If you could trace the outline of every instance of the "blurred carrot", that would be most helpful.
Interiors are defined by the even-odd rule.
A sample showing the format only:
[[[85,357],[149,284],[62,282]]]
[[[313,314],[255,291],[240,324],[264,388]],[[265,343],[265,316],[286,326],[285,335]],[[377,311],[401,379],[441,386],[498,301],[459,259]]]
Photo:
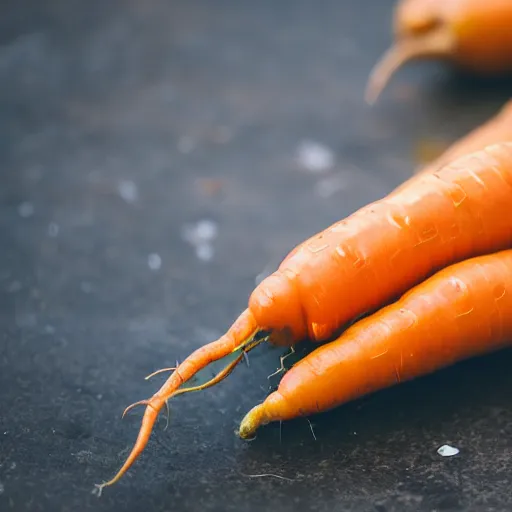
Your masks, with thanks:
[[[394,15],[394,43],[372,70],[366,90],[366,98],[369,103],[374,103],[394,73],[408,61],[423,59],[442,59],[472,71],[482,74],[491,74],[512,70],[512,2],[508,0],[402,0],[397,3]]]

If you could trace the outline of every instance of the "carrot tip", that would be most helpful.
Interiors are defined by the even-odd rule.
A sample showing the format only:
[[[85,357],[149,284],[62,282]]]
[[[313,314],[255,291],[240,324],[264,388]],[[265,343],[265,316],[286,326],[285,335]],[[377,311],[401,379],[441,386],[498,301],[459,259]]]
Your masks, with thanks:
[[[365,91],[365,100],[370,106],[374,104],[389,81],[394,73],[406,63],[414,59],[438,57],[446,57],[453,53],[455,46],[454,36],[443,24],[434,30],[421,36],[412,37],[400,41],[390,48],[386,52],[377,63],[372,70]]]
[[[101,492],[104,487],[110,486],[118,482],[129,469],[143,451],[149,440],[152,429],[158,417],[160,411],[166,402],[159,396],[154,396],[150,399],[132,404],[127,410],[137,405],[147,404],[147,406],[142,420],[142,424],[139,431],[139,435],[133,448],[125,462],[121,468],[114,477],[110,480],[101,484],[96,484],[97,492]]]
[[[105,483],[101,484],[94,484],[94,487],[91,493],[99,498],[101,497],[103,489],[106,485]]]
[[[246,442],[252,442],[256,440],[257,439],[257,435],[255,434],[250,437],[242,439]],[[234,433],[235,435],[240,437],[239,430],[234,430]]]
[[[264,404],[259,404],[251,409],[246,415],[243,419],[240,425],[239,429],[238,434],[242,439],[247,440],[251,440],[255,437],[255,433],[258,428],[263,424],[265,417],[265,409]]]

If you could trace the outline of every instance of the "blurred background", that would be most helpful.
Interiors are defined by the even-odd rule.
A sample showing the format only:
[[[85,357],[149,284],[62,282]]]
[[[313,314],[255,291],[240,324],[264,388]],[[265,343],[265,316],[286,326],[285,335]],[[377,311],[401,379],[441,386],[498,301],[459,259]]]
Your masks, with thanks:
[[[298,243],[369,202],[382,197],[455,140],[497,112],[512,90],[510,81],[470,78],[439,63],[410,64],[396,75],[372,109],[364,102],[363,91],[372,67],[391,42],[392,0],[260,0],[34,1],[4,1],[0,21],[0,247],[1,340],[0,345],[0,511],[264,510],[367,511],[416,510],[491,510],[505,510],[510,503],[510,456],[512,427],[510,354],[482,358],[312,418],[316,441],[306,419],[265,427],[252,444],[240,441],[233,433],[243,415],[267,394],[267,376],[279,366],[279,351],[265,346],[218,388],[172,400],[170,429],[162,418],[144,455],[118,485],[106,489],[100,499],[90,493],[94,485],[114,475],[137,437],[141,410],[119,419],[126,405],[152,395],[163,378],[144,381],[146,374],[184,358],[194,349],[220,335],[243,309],[254,286]],[[440,458],[436,449],[447,442],[461,449],[458,457]]]

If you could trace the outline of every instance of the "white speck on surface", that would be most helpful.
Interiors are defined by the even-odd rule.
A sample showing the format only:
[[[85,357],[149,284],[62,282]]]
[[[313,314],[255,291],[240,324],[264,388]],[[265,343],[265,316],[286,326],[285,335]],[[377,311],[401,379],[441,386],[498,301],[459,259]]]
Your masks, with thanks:
[[[206,240],[212,240],[217,237],[218,229],[217,225],[214,221],[208,220],[202,220],[197,223],[196,230],[197,235],[199,239]]]
[[[153,253],[148,255],[148,266],[151,270],[156,271],[160,269],[162,264],[162,261],[160,256],[156,253]]]
[[[48,226],[48,235],[51,237],[57,237],[59,233],[60,227],[59,229],[59,225],[54,222],[51,222]]]
[[[310,172],[317,173],[326,171],[333,167],[335,163],[335,157],[333,152],[326,146],[318,142],[310,140],[303,140],[298,147],[296,157],[298,162],[301,167]]]
[[[339,175],[327,177],[322,179],[317,182],[314,188],[315,193],[319,196],[323,198],[327,198],[335,194],[340,191],[347,189],[348,185],[346,177]]]
[[[218,226],[216,222],[208,219],[203,219],[194,224],[188,224],[184,226],[183,225],[182,234],[183,239],[193,245],[198,245],[204,242],[212,241],[218,236]]]
[[[15,293],[21,290],[22,288],[22,286],[20,282],[18,281],[14,281],[10,283],[7,289],[8,292],[11,293]]]
[[[448,457],[456,455],[459,453],[459,449],[456,448],[449,445],[442,445],[437,451],[438,454],[444,457]]]
[[[212,242],[218,237],[218,225],[215,221],[208,219],[203,219],[194,224],[188,224],[182,227],[182,238],[194,247],[198,259],[206,262],[212,260],[214,255],[214,249]]]
[[[19,215],[23,218],[27,218],[31,217],[34,213],[34,207],[32,203],[28,202],[22,202],[18,207],[18,211]]]
[[[88,294],[92,292],[93,291],[93,287],[91,283],[87,281],[82,281],[80,284],[80,288],[83,293]]]
[[[178,141],[177,146],[178,149],[181,153],[186,154],[191,153],[194,148],[194,142],[191,138],[186,136],[181,136]]]
[[[97,394],[96,396],[97,400],[100,400],[98,401],[102,400],[103,396],[102,394]]]
[[[129,180],[122,180],[118,185],[118,193],[121,198],[128,203],[133,203],[137,201],[139,196],[138,189],[137,185],[133,181]]]
[[[196,255],[199,260],[207,262],[212,260],[214,255],[214,250],[212,245],[208,243],[204,242],[206,243],[201,243],[196,246]]]

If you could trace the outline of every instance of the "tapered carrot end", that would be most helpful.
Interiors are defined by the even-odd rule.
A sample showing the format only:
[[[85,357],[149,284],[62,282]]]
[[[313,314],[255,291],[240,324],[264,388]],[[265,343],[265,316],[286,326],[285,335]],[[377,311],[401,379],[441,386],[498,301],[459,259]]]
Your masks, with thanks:
[[[405,39],[399,41],[389,49],[377,63],[371,72],[365,91],[365,100],[370,106],[375,103],[395,72],[404,65],[413,60],[423,58],[446,58],[453,54],[455,50],[455,40],[452,33],[443,24],[434,30],[421,35],[412,35]]]
[[[166,403],[165,401],[158,397],[154,397],[151,399],[133,404],[133,408],[136,405],[147,404],[147,406],[142,420],[142,424],[135,444],[130,454],[121,468],[115,476],[110,480],[101,484],[95,484],[96,493],[99,497],[104,487],[110,486],[118,482],[129,469],[144,450],[149,440],[155,423],[161,410]],[[131,408],[131,405],[125,412]]]
[[[268,334],[261,333],[252,313],[247,309],[237,319],[226,334],[217,340],[196,350],[176,368],[166,368],[153,373],[146,378],[149,378],[164,371],[174,371],[156,394],[148,400],[143,400],[130,406],[124,411],[123,416],[136,405],[146,405],[141,427],[135,444],[126,461],[114,478],[104,483],[96,485],[95,493],[100,495],[104,487],[113,485],[120,480],[144,450],[148,442],[159,413],[164,405],[168,407],[167,403],[170,398],[180,394],[203,390],[215,385],[227,377],[242,360],[248,352],[268,339]],[[230,359],[225,368],[207,382],[196,386],[184,386],[193,377],[212,362],[221,360],[226,357]]]
[[[372,70],[365,91],[365,101],[370,105],[376,104],[375,103],[392,76],[397,70],[400,67],[413,57],[406,56],[404,51],[398,46],[392,46],[377,63]]]
[[[240,425],[239,430],[239,436],[243,439],[247,440],[251,439],[255,437],[255,433],[260,426],[264,424],[266,419],[265,407],[263,403],[252,408],[246,415],[243,419]]]

